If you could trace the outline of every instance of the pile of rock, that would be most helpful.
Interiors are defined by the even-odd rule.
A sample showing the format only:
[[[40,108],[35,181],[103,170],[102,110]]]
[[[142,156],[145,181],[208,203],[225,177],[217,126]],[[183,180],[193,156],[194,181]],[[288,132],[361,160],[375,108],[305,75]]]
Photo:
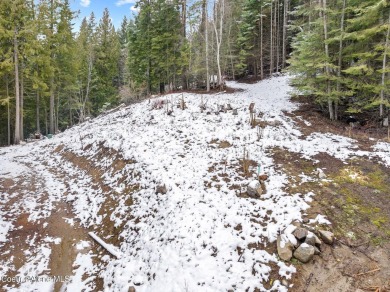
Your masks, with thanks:
[[[321,247],[323,243],[327,244],[332,245],[334,241],[334,237],[333,233],[328,231],[322,230],[315,231],[313,232],[303,227],[297,227],[290,225],[277,239],[277,248],[278,254],[281,259],[285,261],[290,261],[292,257],[293,257],[304,263],[309,262],[315,255],[319,255],[321,252]]]

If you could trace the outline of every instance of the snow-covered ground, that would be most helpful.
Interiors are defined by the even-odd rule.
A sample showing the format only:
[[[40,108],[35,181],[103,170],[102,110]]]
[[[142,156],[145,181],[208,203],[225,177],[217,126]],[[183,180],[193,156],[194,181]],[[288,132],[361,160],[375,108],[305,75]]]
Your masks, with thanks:
[[[381,158],[385,164],[390,165],[390,144],[381,142],[370,153],[358,150],[354,140],[337,135],[315,133],[305,138],[292,120],[282,112],[292,112],[298,106],[289,101],[289,77],[277,77],[255,84],[228,83],[230,87],[243,89],[231,94],[198,95],[187,93],[183,95],[188,109],[175,108],[183,94],[173,94],[160,98],[175,105],[173,115],[167,115],[165,109],[151,109],[153,102],[146,101],[94,119],[56,136],[52,139],[21,146],[0,149],[0,180],[9,179],[20,180],[23,176],[33,174],[40,178],[38,192],[25,191],[12,215],[3,207],[19,194],[0,191],[0,247],[6,245],[18,214],[29,213],[28,221],[47,224],[46,219],[55,211],[54,204],[59,201],[71,202],[75,219],[67,218],[69,225],[75,220],[84,227],[104,234],[102,222],[107,215],[116,227],[123,226],[118,239],[119,258],[104,256],[105,268],[99,270],[92,259],[98,256],[91,251],[78,254],[74,264],[74,275],[63,287],[70,291],[93,291],[96,287],[94,279],[98,276],[104,279],[104,291],[128,291],[129,287],[136,286],[137,291],[224,291],[231,289],[242,291],[265,290],[264,283],[272,281],[272,290],[287,291],[279,280],[271,279],[271,269],[277,267],[279,276],[289,279],[296,270],[294,266],[279,259],[277,255],[266,251],[266,246],[275,242],[278,234],[291,225],[294,220],[300,220],[315,194],[288,194],[283,190],[287,183],[287,175],[276,168],[269,150],[280,147],[309,159],[322,151],[342,160],[355,156],[364,155]],[[253,172],[255,177],[258,171],[268,174],[267,191],[260,199],[247,198],[238,195],[253,178],[244,177],[240,171],[244,148],[249,154],[249,159],[254,161]],[[16,274],[34,276],[48,274],[48,261],[54,240],[43,240]],[[104,170],[101,181],[111,192],[97,186],[92,176],[65,158],[64,152],[88,159],[97,168]],[[110,168],[115,156],[96,157],[96,152],[103,148],[116,150],[125,159],[133,162],[116,172]],[[259,136],[259,130],[249,125],[249,105],[252,101],[262,115],[259,119],[268,123]],[[24,282],[20,287],[26,291],[37,289],[41,291],[52,289],[52,284]],[[101,214],[100,209],[112,198],[121,202],[112,209],[110,214]],[[215,114],[218,105],[229,104],[238,110],[238,116],[231,112]],[[12,261],[1,262],[0,277],[14,268]],[[164,184],[167,189],[166,195],[156,194],[156,187]],[[202,113],[199,106],[202,98],[209,108]],[[132,193],[125,193],[128,185],[138,185]],[[228,147],[218,147],[218,142],[229,142]],[[314,174],[304,180],[317,179]],[[133,205],[124,203],[130,197]],[[84,242],[76,242],[77,246],[83,246]],[[6,290],[15,290],[10,284]],[[319,214],[322,222],[328,222]]]

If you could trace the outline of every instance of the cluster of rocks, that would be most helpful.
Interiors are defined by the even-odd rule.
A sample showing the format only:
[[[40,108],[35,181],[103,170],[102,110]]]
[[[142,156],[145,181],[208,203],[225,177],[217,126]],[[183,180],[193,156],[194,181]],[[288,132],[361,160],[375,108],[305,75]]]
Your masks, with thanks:
[[[321,252],[321,247],[323,243],[330,245],[332,245],[334,241],[334,236],[332,232],[323,230],[313,231],[313,232],[303,227],[294,227],[293,229],[287,228],[284,233],[277,237],[277,248],[278,254],[281,259],[285,261],[290,261],[292,257],[293,257],[304,263],[309,262],[315,255],[319,255]]]
[[[221,113],[226,113],[231,110],[233,115],[238,115],[238,111],[237,109],[232,107],[230,104],[225,104],[227,105],[217,105],[217,108],[215,112],[213,112],[217,115],[219,115]],[[207,110],[206,104],[202,102],[200,106],[201,112],[206,111],[207,116],[212,114],[212,109],[209,109]]]

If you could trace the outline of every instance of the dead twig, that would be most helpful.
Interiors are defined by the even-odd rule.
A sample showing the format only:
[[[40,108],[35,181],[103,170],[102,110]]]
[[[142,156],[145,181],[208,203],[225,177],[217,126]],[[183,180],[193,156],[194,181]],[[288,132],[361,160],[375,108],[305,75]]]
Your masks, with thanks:
[[[314,275],[315,274],[311,273],[310,274],[307,280],[306,279],[306,283],[304,291],[308,291],[307,290],[311,282]]]
[[[366,272],[362,272],[354,275],[355,277],[364,275],[376,272],[382,270],[379,268],[377,268]]]

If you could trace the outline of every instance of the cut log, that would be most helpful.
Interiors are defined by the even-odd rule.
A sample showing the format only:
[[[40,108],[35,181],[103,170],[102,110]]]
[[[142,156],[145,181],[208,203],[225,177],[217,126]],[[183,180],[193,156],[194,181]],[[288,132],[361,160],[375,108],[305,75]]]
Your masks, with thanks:
[[[104,248],[111,254],[117,258],[119,259],[120,257],[120,252],[117,247],[114,246],[110,244],[104,242],[102,239],[92,232],[87,233],[98,243]]]

